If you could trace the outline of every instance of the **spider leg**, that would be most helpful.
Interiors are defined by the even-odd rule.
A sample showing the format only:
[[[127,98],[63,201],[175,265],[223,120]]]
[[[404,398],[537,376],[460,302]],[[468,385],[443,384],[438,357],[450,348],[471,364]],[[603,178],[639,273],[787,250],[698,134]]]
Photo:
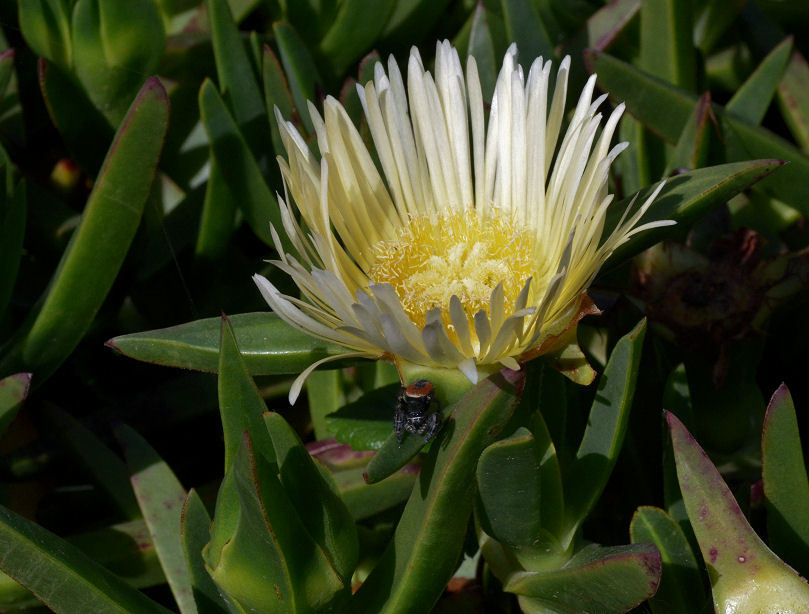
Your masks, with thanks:
[[[420,432],[426,431],[425,444],[435,437],[441,426],[441,415],[438,413],[432,413],[427,418]]]

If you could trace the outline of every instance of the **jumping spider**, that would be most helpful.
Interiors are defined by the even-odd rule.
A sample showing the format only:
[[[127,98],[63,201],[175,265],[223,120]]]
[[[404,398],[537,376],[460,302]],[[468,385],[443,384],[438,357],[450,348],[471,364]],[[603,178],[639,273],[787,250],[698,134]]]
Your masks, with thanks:
[[[434,387],[428,380],[419,380],[406,387],[402,387],[397,403],[394,416],[394,429],[398,443],[402,443],[403,430],[414,434],[425,435],[425,444],[429,442],[437,433],[441,427],[440,402],[434,395]],[[429,411],[434,401],[438,405],[438,411]]]

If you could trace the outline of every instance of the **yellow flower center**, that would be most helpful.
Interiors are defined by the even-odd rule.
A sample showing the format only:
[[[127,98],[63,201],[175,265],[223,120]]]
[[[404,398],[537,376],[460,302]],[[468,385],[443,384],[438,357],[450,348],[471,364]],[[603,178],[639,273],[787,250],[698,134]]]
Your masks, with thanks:
[[[437,306],[442,309],[445,324],[449,325],[448,314],[450,299],[454,294],[458,297],[469,320],[481,308],[488,312],[492,290],[502,281],[507,314],[511,312],[515,301],[528,278],[532,277],[531,295],[535,295],[538,288],[543,287],[546,275],[538,267],[535,256],[536,235],[509,216],[496,211],[486,219],[480,219],[474,209],[413,217],[398,230],[394,239],[380,242],[374,246],[374,263],[368,276],[375,283],[390,283],[396,291],[408,316],[420,326],[424,326],[426,313]]]

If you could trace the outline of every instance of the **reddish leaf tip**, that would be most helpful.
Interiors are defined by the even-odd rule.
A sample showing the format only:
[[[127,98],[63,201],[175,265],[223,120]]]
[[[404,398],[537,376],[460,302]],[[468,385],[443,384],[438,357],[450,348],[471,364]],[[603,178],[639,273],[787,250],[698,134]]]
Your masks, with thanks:
[[[13,48],[9,48],[0,53],[0,61],[1,61],[12,58],[15,56],[15,49]]]
[[[138,95],[138,99],[142,98],[147,95],[153,95],[162,101],[168,104],[168,94],[158,76],[152,76],[147,78]]]

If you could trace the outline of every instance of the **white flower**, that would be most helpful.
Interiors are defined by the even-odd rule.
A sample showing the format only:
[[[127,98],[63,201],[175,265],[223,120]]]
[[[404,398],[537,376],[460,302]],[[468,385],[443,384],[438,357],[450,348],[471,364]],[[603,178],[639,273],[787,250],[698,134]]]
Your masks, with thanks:
[[[437,45],[434,77],[425,70],[417,49],[410,51],[406,88],[395,60],[388,60],[388,73],[377,63],[374,80],[358,90],[378,158],[378,166],[340,103],[331,96],[325,100],[323,116],[309,103],[321,157],[318,161],[293,125],[277,116],[288,159],[278,158],[285,183],[285,198],[279,197],[284,229],[298,254],[284,254],[276,229],[272,232],[282,260],[273,263],[290,276],[301,290],[302,299],[282,295],[272,283],[258,274],[254,278],[264,298],[281,318],[301,331],[347,347],[346,356],[381,357],[433,367],[458,369],[472,381],[503,366],[518,370],[518,359],[536,356],[545,339],[574,323],[590,282],[615,248],[637,232],[672,221],[635,226],[660,190],[662,183],[638,210],[602,239],[606,210],[613,197],[606,189],[610,164],[628,144],[609,145],[625,105],[618,105],[603,125],[597,109],[607,96],[592,101],[595,75],[587,82],[560,143],[570,58],[560,63],[552,96],[549,91],[551,62],[535,59],[525,80],[514,44],[507,50],[487,119],[475,59],[469,56],[465,76],[456,50],[446,41]],[[294,402],[304,379],[322,360],[301,374],[289,395]],[[298,223],[290,205],[293,200],[303,224]]]

